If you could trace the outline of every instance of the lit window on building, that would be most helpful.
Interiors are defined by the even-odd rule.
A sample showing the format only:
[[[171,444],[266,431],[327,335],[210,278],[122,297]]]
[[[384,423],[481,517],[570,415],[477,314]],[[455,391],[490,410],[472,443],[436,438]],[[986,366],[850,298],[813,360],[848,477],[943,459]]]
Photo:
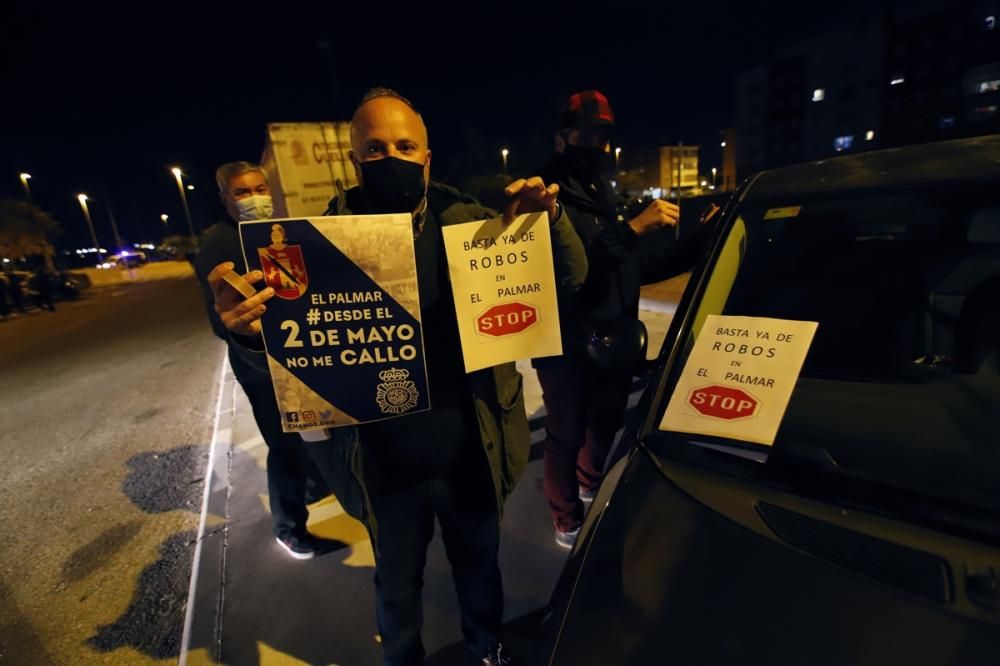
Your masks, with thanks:
[[[1000,90],[1000,79],[993,80],[983,81],[978,84],[978,92],[983,93],[994,92]]]
[[[998,107],[997,105],[987,105],[975,108],[975,113],[981,115],[996,114]]]
[[[868,130],[866,133],[865,137],[866,141],[870,141],[874,140],[875,134],[876,133],[872,130]]]
[[[854,135],[846,135],[844,136],[836,137],[834,143],[834,147],[837,152],[848,150],[853,146]]]
[[[825,98],[825,89],[821,88],[818,88],[813,91],[812,98],[812,102],[822,102]]]
[[[955,116],[947,116],[941,118],[939,122],[939,128],[943,130],[953,128],[955,123]]]

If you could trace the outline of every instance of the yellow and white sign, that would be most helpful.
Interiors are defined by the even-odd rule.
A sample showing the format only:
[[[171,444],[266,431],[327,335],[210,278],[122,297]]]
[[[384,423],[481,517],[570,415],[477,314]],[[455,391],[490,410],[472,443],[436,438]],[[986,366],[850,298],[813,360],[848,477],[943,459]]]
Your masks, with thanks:
[[[813,322],[751,317],[709,315],[698,335],[660,424],[659,429],[717,436],[768,445],[773,443],[818,325]]]
[[[560,330],[548,216],[545,212],[518,216],[510,225],[504,225],[500,218],[442,227],[466,372],[521,359],[558,355],[562,353]]]

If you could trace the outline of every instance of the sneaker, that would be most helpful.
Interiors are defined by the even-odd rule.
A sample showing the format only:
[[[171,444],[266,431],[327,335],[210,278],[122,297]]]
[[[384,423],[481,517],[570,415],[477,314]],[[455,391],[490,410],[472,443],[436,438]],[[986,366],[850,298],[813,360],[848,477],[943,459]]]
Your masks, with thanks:
[[[557,545],[570,550],[574,545],[580,533],[580,528],[579,526],[573,530],[567,531],[558,530],[558,527],[555,531],[555,538]]]
[[[287,535],[283,537],[276,537],[277,542],[291,557],[301,560],[305,560],[313,558],[315,554],[315,549],[308,539],[292,535]]]
[[[584,504],[588,505],[594,500],[596,493],[596,489],[592,490],[586,490],[581,486],[578,491],[578,497]]]
[[[499,643],[494,647],[489,649],[486,655],[481,662],[482,666],[512,666],[513,662],[511,658],[507,654],[503,653],[503,645]]]

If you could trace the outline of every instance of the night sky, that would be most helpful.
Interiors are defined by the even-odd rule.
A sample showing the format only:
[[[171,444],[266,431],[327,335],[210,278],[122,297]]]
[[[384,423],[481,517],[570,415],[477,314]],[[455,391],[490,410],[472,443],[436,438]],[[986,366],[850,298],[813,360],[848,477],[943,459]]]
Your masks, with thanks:
[[[848,0],[822,7],[806,2],[732,3],[606,3],[595,9],[580,3],[417,3],[356,2],[346,9],[339,3],[185,3],[25,2],[4,2],[0,33],[3,101],[0,105],[0,196],[23,198],[18,172],[29,171],[34,202],[54,215],[64,229],[60,249],[91,244],[75,193],[88,192],[99,240],[108,248],[112,240],[105,204],[109,200],[126,242],[156,241],[164,234],[160,214],[169,213],[172,232],[183,233],[183,212],[169,165],[180,165],[196,190],[190,193],[195,223],[203,229],[219,214],[212,174],[218,164],[235,159],[260,160],[266,122],[347,119],[364,90],[386,84],[411,98],[429,126],[435,179],[458,183],[466,175],[500,170],[499,148],[509,145],[511,172],[524,176],[549,154],[556,113],[568,94],[593,87],[607,94],[616,113],[625,163],[632,147],[679,141],[701,144],[704,163],[719,163],[718,130],[730,125],[734,81],[741,69],[764,60],[774,45],[861,18],[874,3]]]

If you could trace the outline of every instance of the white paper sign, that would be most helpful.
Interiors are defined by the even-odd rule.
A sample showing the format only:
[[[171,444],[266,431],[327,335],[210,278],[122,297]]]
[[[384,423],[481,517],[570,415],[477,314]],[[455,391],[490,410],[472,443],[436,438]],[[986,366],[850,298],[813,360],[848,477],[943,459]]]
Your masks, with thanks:
[[[447,257],[466,372],[522,359],[558,355],[562,353],[559,318],[548,216],[545,212],[519,215],[508,226],[496,219],[443,226],[442,231]]]
[[[772,446],[818,324],[813,322],[751,317],[709,315],[695,342],[660,424],[660,429],[717,436]]]

